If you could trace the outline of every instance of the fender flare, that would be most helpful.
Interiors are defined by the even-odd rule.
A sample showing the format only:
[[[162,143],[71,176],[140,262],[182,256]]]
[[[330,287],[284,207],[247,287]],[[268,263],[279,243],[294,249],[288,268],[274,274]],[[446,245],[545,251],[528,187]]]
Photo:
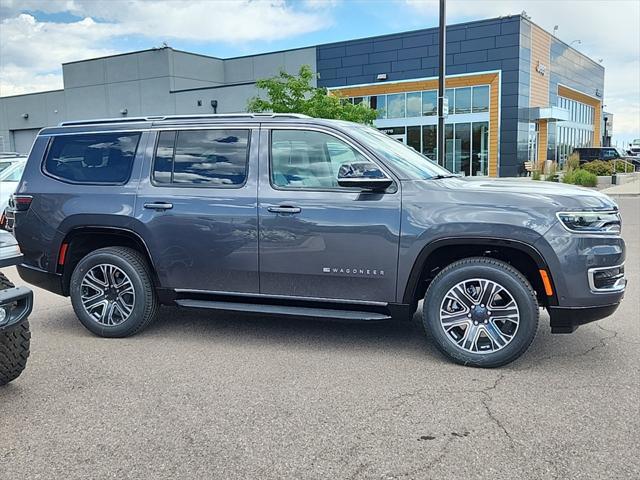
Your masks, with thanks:
[[[485,245],[493,247],[498,246],[513,248],[518,250],[528,255],[535,262],[539,269],[546,270],[553,286],[552,273],[549,271],[547,263],[542,254],[532,245],[518,240],[492,237],[445,237],[431,242],[424,246],[415,260],[406,284],[402,299],[403,304],[413,304],[423,270],[428,258],[433,252],[442,247],[457,245]],[[549,298],[551,304],[557,304],[555,289],[553,296]]]

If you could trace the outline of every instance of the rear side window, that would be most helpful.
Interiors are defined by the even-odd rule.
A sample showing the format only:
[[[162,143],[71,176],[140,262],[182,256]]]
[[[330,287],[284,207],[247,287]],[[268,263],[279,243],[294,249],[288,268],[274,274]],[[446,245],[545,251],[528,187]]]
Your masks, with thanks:
[[[160,132],[156,149],[153,171],[153,180],[155,184],[162,185],[195,186],[240,186],[246,182],[249,145],[249,130],[211,130],[196,130],[164,131]]]
[[[99,134],[65,135],[54,137],[46,157],[44,168],[47,173],[57,178],[75,183],[100,184],[116,184],[125,183],[129,178],[140,137],[140,133],[99,133]]]

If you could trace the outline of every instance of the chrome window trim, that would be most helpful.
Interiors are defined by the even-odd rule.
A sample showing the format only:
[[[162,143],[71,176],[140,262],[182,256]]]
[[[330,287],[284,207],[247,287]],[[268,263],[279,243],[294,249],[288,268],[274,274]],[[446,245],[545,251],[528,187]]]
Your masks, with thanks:
[[[397,184],[400,182],[390,173],[388,168],[379,161],[377,157],[361,146],[347,135],[339,131],[328,127],[313,125],[282,125],[262,124],[261,128],[268,132],[269,176],[270,185],[274,190],[295,191],[324,191],[342,193],[356,193],[359,191],[352,188],[337,187],[333,188],[290,188],[277,186],[273,184],[272,173],[271,130],[291,130],[314,131],[332,136],[342,141],[355,150],[370,162],[375,164],[388,178],[393,181],[393,186],[388,188],[395,187],[395,190],[385,192],[385,194],[394,194],[398,192]]]
[[[626,286],[626,277],[623,272],[623,277],[617,280],[613,287],[605,288],[596,288],[595,283],[594,274],[599,271],[607,270],[624,267],[625,263],[622,264],[604,267],[596,267],[588,269],[587,275],[590,289],[592,293],[597,294],[605,294],[610,293],[621,292],[625,290]],[[617,284],[622,283],[619,285]]]

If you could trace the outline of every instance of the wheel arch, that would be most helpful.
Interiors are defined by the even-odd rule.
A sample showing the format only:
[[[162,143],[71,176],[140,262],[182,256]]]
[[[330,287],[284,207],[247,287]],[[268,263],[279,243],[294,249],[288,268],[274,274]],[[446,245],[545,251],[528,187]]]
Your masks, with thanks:
[[[423,247],[414,262],[405,287],[401,303],[415,305],[423,297],[430,280],[438,271],[457,260],[477,256],[485,256],[505,260],[519,270],[530,282],[539,295],[542,305],[557,305],[556,289],[553,281],[552,274],[544,257],[534,246],[518,240],[488,237],[446,237],[429,243]],[[550,296],[544,295],[544,286],[539,271],[545,269],[554,293]],[[507,254],[514,254],[510,259]]]
[[[160,284],[151,253],[144,239],[136,232],[128,228],[112,226],[77,226],[68,231],[61,242],[59,251],[56,258],[57,264],[57,273],[61,274],[63,294],[68,296],[71,276],[76,265],[87,254],[100,248],[119,246],[132,248],[142,254],[148,263],[152,276],[152,280],[157,288]]]

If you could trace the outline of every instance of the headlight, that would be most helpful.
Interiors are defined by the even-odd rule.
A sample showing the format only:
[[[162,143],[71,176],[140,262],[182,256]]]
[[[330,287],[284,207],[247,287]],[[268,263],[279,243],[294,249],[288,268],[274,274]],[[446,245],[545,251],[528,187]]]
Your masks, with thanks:
[[[561,212],[556,215],[566,229],[575,233],[600,233],[619,234],[621,231],[621,217],[617,211],[607,211],[605,212]]]

